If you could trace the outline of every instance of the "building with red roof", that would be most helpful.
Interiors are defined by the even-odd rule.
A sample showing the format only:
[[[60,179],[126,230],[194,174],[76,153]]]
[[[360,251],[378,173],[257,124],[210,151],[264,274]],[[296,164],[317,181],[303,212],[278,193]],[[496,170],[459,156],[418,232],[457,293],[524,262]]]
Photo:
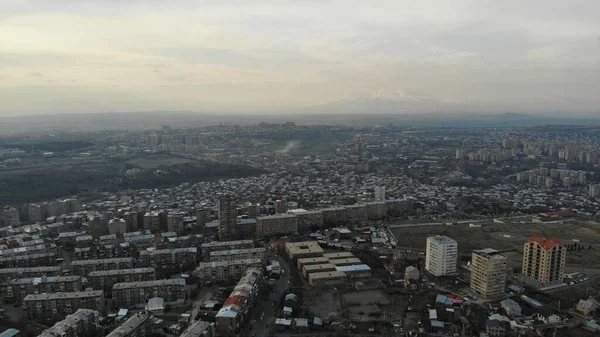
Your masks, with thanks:
[[[535,236],[529,239],[525,244],[523,254],[522,274],[525,281],[534,286],[541,287],[562,283],[564,274],[564,268],[566,256],[566,247],[557,239],[552,239]]]

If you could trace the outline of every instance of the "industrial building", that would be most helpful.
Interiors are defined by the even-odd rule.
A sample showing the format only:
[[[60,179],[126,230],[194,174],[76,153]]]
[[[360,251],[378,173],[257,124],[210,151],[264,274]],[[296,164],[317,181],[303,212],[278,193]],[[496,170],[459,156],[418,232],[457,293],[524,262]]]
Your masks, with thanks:
[[[309,274],[309,285],[313,287],[322,286],[326,286],[339,285],[345,282],[347,277],[345,273],[340,271],[331,271],[327,272],[322,272]]]
[[[296,263],[298,269],[302,271],[303,266],[308,265],[321,264],[325,264],[330,262],[329,258],[323,257],[315,257],[313,258],[302,258],[297,260]]]
[[[317,242],[313,241],[308,241],[306,242],[286,242],[285,246],[286,252],[289,258],[293,260],[302,259],[308,258],[319,257],[323,256],[324,251]]]

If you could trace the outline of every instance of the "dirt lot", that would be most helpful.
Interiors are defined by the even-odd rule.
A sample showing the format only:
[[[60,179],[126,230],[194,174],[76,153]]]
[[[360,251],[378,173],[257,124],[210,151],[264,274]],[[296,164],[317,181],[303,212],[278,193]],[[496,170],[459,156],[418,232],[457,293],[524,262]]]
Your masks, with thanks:
[[[434,235],[446,235],[454,239],[458,242],[459,253],[469,253],[472,249],[483,248],[492,248],[501,250],[514,249],[521,253],[524,241],[528,238],[535,235],[553,238],[566,239],[579,239],[586,249],[582,253],[570,252],[567,256],[567,265],[579,265],[589,267],[600,267],[600,247],[589,250],[588,245],[600,243],[600,225],[584,222],[574,221],[561,224],[537,224],[533,223],[515,224],[489,224],[479,228],[471,228],[467,225],[409,227],[392,229],[392,233],[397,238],[399,247],[409,247],[420,250],[425,250],[426,237]],[[515,238],[522,237],[521,240],[497,238],[499,235],[492,233],[500,233],[515,234]]]
[[[338,291],[335,289],[310,289],[303,295],[305,308],[313,315],[328,320],[341,320],[342,317],[339,316],[341,312],[341,305]]]
[[[130,160],[126,163],[137,166],[143,169],[155,169],[160,167],[177,165],[189,163],[194,161],[189,159],[162,154],[156,154],[152,155],[140,157]]]

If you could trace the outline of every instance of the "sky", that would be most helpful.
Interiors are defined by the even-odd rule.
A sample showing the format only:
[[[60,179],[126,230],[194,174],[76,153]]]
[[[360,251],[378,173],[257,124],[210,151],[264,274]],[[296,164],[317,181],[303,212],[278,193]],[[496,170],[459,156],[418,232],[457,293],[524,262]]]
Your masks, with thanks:
[[[233,113],[306,111],[315,106],[372,98],[417,102],[436,102],[436,107],[448,105],[475,107],[483,112],[552,112],[600,114],[600,1],[592,0],[414,0],[359,0],[213,0],[1,0],[0,5],[0,116],[35,114],[171,110]]]

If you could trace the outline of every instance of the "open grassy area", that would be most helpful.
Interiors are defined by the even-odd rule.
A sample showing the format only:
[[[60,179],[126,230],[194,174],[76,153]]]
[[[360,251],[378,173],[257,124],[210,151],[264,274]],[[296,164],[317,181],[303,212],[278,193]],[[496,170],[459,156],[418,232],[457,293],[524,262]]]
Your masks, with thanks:
[[[176,157],[164,154],[156,154],[152,155],[140,157],[130,160],[127,163],[131,165],[137,166],[143,169],[155,169],[161,167],[177,165],[193,162],[194,161],[189,159],[178,157]]]
[[[595,224],[577,221],[572,222],[545,224],[530,223],[518,224],[490,224],[484,225],[480,228],[471,228],[467,225],[459,225],[447,226],[443,225],[397,228],[392,229],[392,233],[397,238],[399,247],[409,247],[424,251],[427,237],[435,235],[445,235],[455,239],[458,243],[459,253],[464,254],[478,248],[492,248],[500,250],[514,249],[521,253],[525,240],[532,236],[538,236],[562,239],[579,239],[586,249],[581,252],[568,252],[567,257],[567,265],[580,265],[590,267],[600,267],[600,226]],[[491,235],[495,233],[502,233],[515,234],[517,239],[498,238],[502,235]],[[596,245],[593,250],[588,249],[588,245]],[[523,238],[518,240],[519,236]]]

